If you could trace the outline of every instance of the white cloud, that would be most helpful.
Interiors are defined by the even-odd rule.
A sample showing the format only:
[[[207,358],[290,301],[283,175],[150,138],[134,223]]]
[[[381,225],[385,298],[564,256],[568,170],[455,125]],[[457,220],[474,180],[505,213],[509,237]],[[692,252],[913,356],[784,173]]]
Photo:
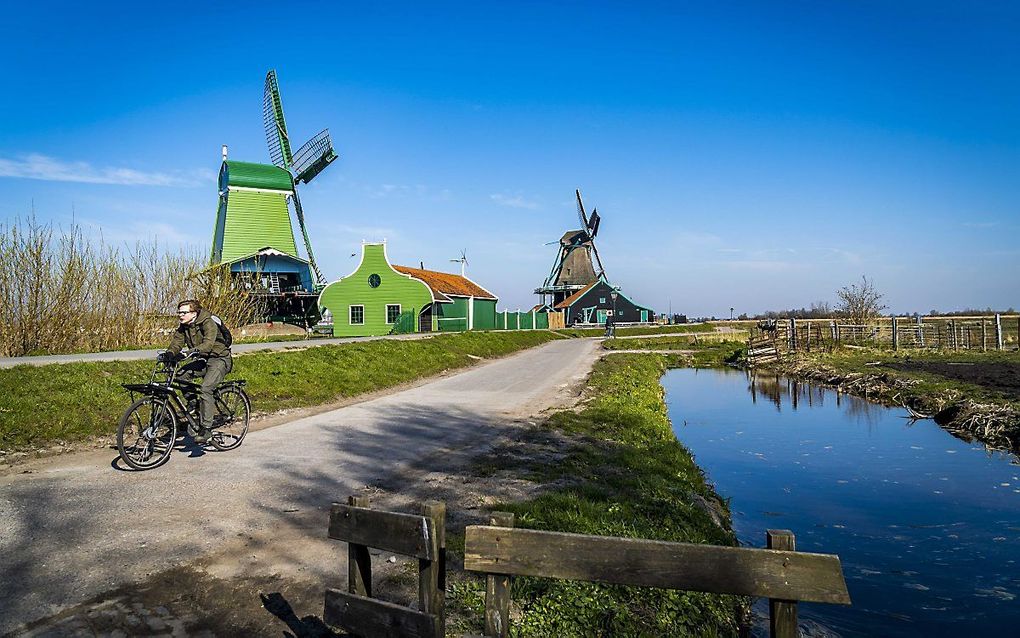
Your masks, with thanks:
[[[166,222],[143,219],[138,219],[117,224],[102,224],[98,221],[86,219],[78,219],[79,223],[88,230],[88,234],[97,239],[101,238],[104,243],[114,245],[123,243],[129,245],[139,241],[146,242],[155,240],[162,246],[192,247],[204,248],[208,239],[184,232],[177,226]]]
[[[534,210],[539,208],[539,203],[528,200],[520,195],[509,195],[496,193],[489,196],[494,202],[500,205],[515,208]]]
[[[0,158],[0,177],[8,177],[49,181],[77,182],[81,183],[127,185],[190,187],[212,184],[215,178],[209,171],[198,171],[169,173],[140,171],[132,168],[114,167],[96,167],[87,162],[71,162],[39,154],[28,154],[16,159]]]

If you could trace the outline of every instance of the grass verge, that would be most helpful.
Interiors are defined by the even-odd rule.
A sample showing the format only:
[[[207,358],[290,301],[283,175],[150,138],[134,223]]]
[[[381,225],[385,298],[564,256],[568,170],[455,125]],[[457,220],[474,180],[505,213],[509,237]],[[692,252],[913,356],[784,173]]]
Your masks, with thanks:
[[[235,358],[232,378],[246,379],[255,411],[270,411],[323,404],[435,375],[444,371],[469,366],[481,358],[498,357],[561,338],[547,331],[446,334],[423,340],[382,340],[358,343],[319,346],[298,351],[259,352]],[[123,362],[75,363],[0,369],[0,449],[7,450],[48,445],[57,442],[72,442],[115,433],[118,419],[129,403],[129,396],[120,384],[147,380],[154,364],[148,360]]]
[[[709,343],[732,342],[741,337],[740,334],[712,332],[708,333],[653,337],[618,339],[606,339],[603,343],[603,347],[610,350],[620,350],[643,349],[647,350],[668,349],[689,349]]]
[[[616,331],[617,336],[647,335],[656,334],[684,334],[716,332],[715,326],[711,324],[677,324],[675,325],[624,327],[619,327]],[[583,329],[569,328],[556,331],[561,334],[572,337],[596,337],[605,335],[605,328],[587,328]]]
[[[594,368],[580,410],[556,413],[546,424],[573,442],[556,461],[520,461],[521,456],[497,451],[479,461],[479,473],[505,473],[550,487],[529,501],[497,504],[494,509],[514,512],[518,527],[579,533],[726,545],[736,545],[735,537],[728,528],[729,509],[707,483],[688,450],[681,445],[673,434],[659,380],[667,366],[666,357],[637,354],[621,354],[601,359]],[[512,582],[512,636],[704,636],[736,634],[737,612],[744,600],[731,596],[517,577]],[[463,618],[484,618],[484,581],[467,577],[452,584],[448,602]],[[450,549],[462,551],[463,538],[451,539]],[[479,627],[463,627],[477,632]]]

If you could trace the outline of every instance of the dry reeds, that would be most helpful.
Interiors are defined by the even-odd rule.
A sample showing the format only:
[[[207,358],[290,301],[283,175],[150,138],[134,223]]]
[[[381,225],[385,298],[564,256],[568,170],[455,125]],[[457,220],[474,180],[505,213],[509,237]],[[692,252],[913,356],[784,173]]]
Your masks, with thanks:
[[[168,334],[176,325],[176,303],[183,298],[197,298],[232,327],[250,322],[260,313],[255,299],[244,292],[242,282],[234,280],[226,268],[204,269],[205,259],[195,251],[162,252],[155,240],[120,249],[101,242],[88,242],[77,224],[62,232],[55,232],[52,225],[40,223],[33,217],[0,226],[0,356],[101,351],[163,345],[169,340]]]

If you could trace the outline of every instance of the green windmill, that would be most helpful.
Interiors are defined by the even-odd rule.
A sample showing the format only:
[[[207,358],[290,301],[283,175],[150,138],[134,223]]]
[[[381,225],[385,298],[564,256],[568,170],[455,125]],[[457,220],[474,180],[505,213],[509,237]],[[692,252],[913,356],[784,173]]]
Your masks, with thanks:
[[[228,160],[225,145],[219,177],[219,202],[211,258],[211,265],[228,264],[234,273],[257,273],[262,283],[259,293],[269,298],[270,314],[284,320],[308,317],[309,311],[315,312],[317,290],[327,283],[316,263],[297,186],[308,183],[337,158],[327,129],[320,132],[293,153],[284,116],[276,72],[270,69],[266,77],[263,102],[265,131],[272,165]],[[306,257],[299,254],[293,228],[291,208],[301,230]]]

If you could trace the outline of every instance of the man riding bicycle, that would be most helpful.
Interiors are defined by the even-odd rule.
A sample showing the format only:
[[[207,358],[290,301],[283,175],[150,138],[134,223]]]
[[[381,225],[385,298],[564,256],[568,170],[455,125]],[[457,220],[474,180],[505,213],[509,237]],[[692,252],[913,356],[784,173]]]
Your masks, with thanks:
[[[190,299],[181,301],[178,305],[178,316],[180,324],[173,335],[167,351],[175,356],[180,356],[183,350],[187,349],[196,355],[195,359],[182,367],[181,378],[192,379],[202,375],[201,388],[199,392],[200,410],[200,431],[191,433],[196,443],[205,443],[209,439],[216,409],[214,395],[214,391],[217,386],[232,369],[232,360],[230,346],[221,333],[220,325],[210,312],[202,308],[199,300]]]

